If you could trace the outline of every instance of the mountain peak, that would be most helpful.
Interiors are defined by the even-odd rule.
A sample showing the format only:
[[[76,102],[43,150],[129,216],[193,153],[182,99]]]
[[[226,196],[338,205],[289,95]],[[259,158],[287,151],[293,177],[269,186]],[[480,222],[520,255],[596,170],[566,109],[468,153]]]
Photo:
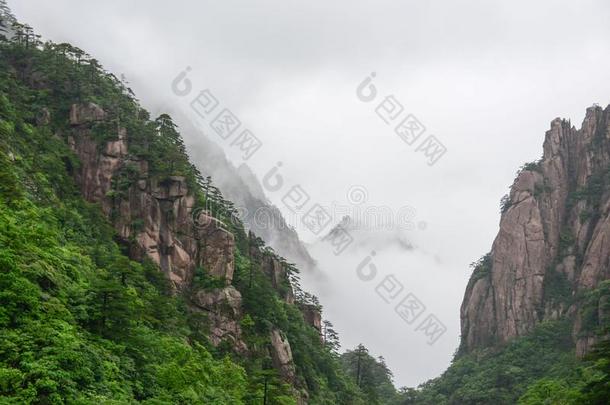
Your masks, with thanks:
[[[610,107],[593,106],[588,108],[581,128],[577,130],[568,121],[557,118],[551,122],[551,128],[546,132],[542,160],[524,165],[511,187],[509,195],[503,199],[500,229],[492,246],[489,260],[476,266],[467,288],[461,310],[462,326],[462,349],[468,351],[477,348],[506,343],[513,338],[527,334],[540,322],[565,316],[574,316],[574,335],[578,354],[584,354],[594,341],[591,337],[591,331],[584,330],[578,314],[582,304],[577,298],[579,292],[594,288],[610,276],[610,271],[606,265],[610,260],[610,211]],[[558,279],[564,292],[569,291],[568,296],[558,294]]]

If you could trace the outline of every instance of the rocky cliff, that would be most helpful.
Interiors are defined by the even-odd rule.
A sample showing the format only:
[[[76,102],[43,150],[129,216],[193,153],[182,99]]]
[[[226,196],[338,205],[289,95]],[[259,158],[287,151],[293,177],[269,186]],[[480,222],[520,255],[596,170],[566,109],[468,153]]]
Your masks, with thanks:
[[[207,211],[195,209],[195,201],[183,176],[171,176],[163,179],[150,175],[147,160],[135,160],[128,152],[128,132],[123,128],[117,128],[115,138],[101,144],[94,137],[92,129],[95,123],[105,122],[107,115],[105,111],[93,103],[71,105],[70,118],[71,131],[67,135],[68,143],[80,160],[80,165],[73,174],[86,200],[100,204],[103,212],[111,221],[121,242],[128,247],[132,258],[140,260],[147,258],[157,264],[170,280],[176,292],[187,294],[191,311],[205,313],[209,326],[208,337],[215,346],[227,341],[236,353],[247,354],[248,348],[243,340],[240,322],[243,316],[241,293],[233,286],[235,243],[233,234],[216,218]],[[279,291],[287,303],[294,304],[294,296],[285,267],[278,257],[260,248],[262,241],[250,232],[249,237],[249,255],[254,262],[258,263],[274,288]],[[288,383],[295,384],[295,368],[289,341],[279,329],[272,329],[269,351],[280,374]],[[204,269],[207,275],[224,285],[216,288],[199,288],[192,283],[198,268]],[[309,311],[304,311],[305,321],[319,331],[320,317],[313,319]],[[125,177],[131,180],[125,185]]]
[[[111,218],[120,239],[126,242],[131,242],[132,256],[139,258],[146,256],[150,258],[166,273],[177,289],[182,290],[190,286],[196,266],[204,267],[211,275],[224,279],[230,285],[233,273],[233,236],[219,221],[203,212],[193,212],[194,198],[190,194],[184,177],[174,176],[162,179],[149,175],[147,160],[134,160],[128,155],[127,132],[122,128],[117,129],[116,140],[107,141],[101,149],[91,135],[91,123],[104,120],[105,112],[93,103],[83,105],[73,105],[70,114],[71,133],[68,138],[69,144],[80,160],[80,169],[74,175],[87,201],[100,203],[104,213]],[[120,185],[114,179],[120,170],[131,170],[130,184]]]
[[[363,403],[364,393],[344,371],[332,347],[320,339],[320,308],[315,297],[299,289],[297,266],[281,257],[259,237],[247,233],[234,202],[228,200],[203,165],[192,163],[175,121],[166,113],[152,119],[123,81],[107,71],[91,56],[67,43],[42,42],[30,27],[21,25],[13,41],[0,40],[0,256],[5,301],[1,322],[13,345],[0,358],[1,368],[16,377],[0,394],[12,403],[34,402],[71,402],[256,403]],[[242,176],[250,194],[262,194]]]
[[[68,136],[68,143],[80,160],[80,168],[73,174],[86,200],[100,204],[105,215],[110,218],[120,239],[130,250],[130,257],[140,260],[147,257],[157,264],[169,279],[176,290],[192,295],[192,309],[206,312],[210,322],[210,341],[218,346],[223,340],[230,340],[237,351],[243,351],[247,348],[241,340],[241,330],[239,324],[241,317],[241,294],[231,285],[234,269],[234,238],[221,222],[204,211],[194,210],[194,198],[189,191],[185,178],[181,176],[172,176],[162,179],[149,175],[147,160],[134,160],[128,153],[127,131],[123,128],[117,128],[116,140],[110,140],[100,147],[91,132],[92,124],[106,120],[106,113],[94,103],[72,105],[70,115],[71,132]],[[192,282],[197,268],[205,269],[208,275],[221,280],[226,287],[209,291],[193,289]],[[131,170],[129,184],[119,184],[117,180],[124,170]]]
[[[558,118],[552,121],[544,141],[542,158],[537,162],[524,165],[503,201],[499,232],[493,243],[491,252],[477,263],[466,290],[461,310],[462,351],[468,352],[474,349],[502,344],[515,337],[527,334],[535,325],[544,320],[567,317],[573,320],[573,336],[578,354],[582,355],[596,340],[595,334],[586,328],[582,320],[583,295],[610,277],[610,106],[605,109],[594,106],[587,109],[585,118],[580,129],[573,127],[570,122]]]

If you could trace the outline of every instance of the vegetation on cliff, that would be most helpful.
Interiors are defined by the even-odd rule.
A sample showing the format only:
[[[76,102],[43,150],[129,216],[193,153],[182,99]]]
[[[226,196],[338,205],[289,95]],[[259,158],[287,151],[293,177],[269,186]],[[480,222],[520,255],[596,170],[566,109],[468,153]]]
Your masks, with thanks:
[[[610,345],[605,341],[597,345],[585,359],[578,360],[574,351],[574,345],[571,335],[571,324],[568,319],[541,323],[530,335],[513,340],[507,346],[476,351],[456,357],[447,371],[441,376],[421,385],[418,390],[412,390],[406,404],[510,404],[517,403],[525,405],[550,404],[565,405],[594,404],[605,405],[610,395]],[[591,298],[602,295],[609,298],[607,282],[591,294]],[[610,325],[606,323],[603,327],[597,330],[599,334],[608,333]]]
[[[0,42],[0,403],[193,403],[228,404],[251,403],[292,404],[306,396],[311,404],[383,403],[381,398],[371,402],[353,377],[343,369],[335,345],[322,342],[318,331],[306,323],[298,307],[283,297],[296,284],[273,285],[257,257],[250,256],[250,241],[230,202],[225,200],[218,189],[190,163],[178,130],[167,114],[152,120],[123,82],[103,70],[95,59],[68,44],[42,43],[29,27],[16,24],[16,40]],[[234,286],[242,293],[244,315],[240,322],[248,352],[238,354],[230,344],[212,345],[208,338],[205,319],[189,310],[188,296],[175,291],[153,260],[130,260],[130,241],[119,240],[109,218],[103,215],[99,205],[86,202],[73,178],[81,163],[69,145],[71,105],[93,103],[105,111],[106,117],[91,128],[98,146],[116,138],[117,128],[126,128],[130,156],[148,162],[150,174],[160,180],[178,175],[185,177],[197,207],[205,207],[233,233],[236,241]],[[269,351],[269,331],[281,330],[291,345],[295,372],[294,381],[287,381],[273,364]],[[120,199],[134,182],[133,169],[127,164],[117,173],[109,198]],[[210,289],[218,287],[218,281],[208,278],[201,268],[193,283],[195,288]],[[262,245],[256,247],[291,268],[289,264]],[[296,290],[297,300],[311,296]],[[296,269],[292,268],[290,277],[295,281]]]
[[[512,404],[535,405],[542,404],[565,405],[594,404],[605,405],[610,397],[610,343],[607,339],[610,334],[610,281],[604,281],[591,291],[573,297],[571,288],[565,288],[565,283],[558,284],[547,281],[547,300],[569,302],[578,299],[581,304],[577,315],[573,313],[539,323],[529,334],[511,340],[505,344],[493,343],[487,347],[467,350],[462,346],[448,369],[439,377],[423,384],[417,389],[408,390],[404,404]],[[488,277],[492,269],[490,254],[486,255],[472,265],[473,271],[469,285],[484,277]],[[588,337],[599,341],[583,359],[578,359],[575,348],[576,340]],[[580,318],[578,335],[574,336],[574,324],[576,315]]]

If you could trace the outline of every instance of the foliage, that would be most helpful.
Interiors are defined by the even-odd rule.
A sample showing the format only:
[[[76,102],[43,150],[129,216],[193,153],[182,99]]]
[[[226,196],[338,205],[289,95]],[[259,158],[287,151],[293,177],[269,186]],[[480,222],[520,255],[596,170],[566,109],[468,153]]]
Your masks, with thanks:
[[[586,201],[589,212],[598,212],[601,204],[603,195],[610,190],[610,167],[603,169],[598,169],[587,179],[586,186],[571,193],[568,197],[568,208],[574,207],[575,203],[582,200]]]
[[[580,404],[594,404],[605,405],[610,397],[610,342],[607,338],[610,331],[610,322],[607,316],[610,312],[610,281],[604,281],[595,289],[584,296],[581,311],[582,322],[581,327],[581,335],[589,337],[597,337],[602,340],[595,345],[582,363],[578,364],[571,375],[560,375],[553,378],[545,377],[533,383],[519,400],[520,404],[534,404],[543,403],[575,405]]]
[[[577,367],[577,362],[572,349],[573,345],[570,336],[570,324],[567,320],[541,323],[530,335],[515,339],[501,349],[485,349],[456,357],[447,371],[440,377],[422,384],[416,392],[411,392],[410,404],[470,404],[515,403],[531,384],[542,378],[571,377]]]
[[[43,129],[33,128],[23,121],[23,113],[10,104],[3,92],[0,119],[2,123],[11,122],[14,129],[0,135],[2,161],[6,161],[9,153],[17,157],[12,165],[1,164],[1,178],[11,179],[2,190],[0,209],[0,391],[4,401],[14,403],[87,403],[112,400],[122,402],[137,401],[161,403],[212,401],[229,404],[240,403],[246,389],[245,372],[241,367],[227,359],[215,360],[204,346],[196,342],[188,343],[189,332],[181,302],[169,294],[164,280],[152,276],[159,271],[148,262],[136,263],[125,257],[113,239],[113,231],[97,208],[80,200],[61,158],[70,154],[66,145],[51,136]]]
[[[503,214],[507,212],[508,210],[512,205],[512,201],[509,194],[506,194],[501,198],[500,203],[500,212]]]
[[[534,197],[538,197],[542,195],[542,194],[549,193],[553,191],[552,187],[549,185],[547,179],[544,179],[542,184],[541,184],[537,182],[534,186]]]
[[[522,171],[527,170],[525,171],[541,172],[542,168],[542,158],[538,159],[538,160],[526,163],[521,166],[518,172],[519,173]]]
[[[401,403],[401,395],[396,392],[392,382],[393,374],[388,368],[382,356],[377,359],[372,357],[361,343],[353,350],[349,350],[345,353],[341,355],[341,361],[346,372],[355,380],[357,385],[363,392],[365,396],[367,404],[397,404]]]
[[[594,336],[599,335],[604,335],[610,332],[610,303],[610,279],[603,282],[595,289],[587,293],[583,299],[581,310],[582,325],[581,330],[588,335]]]
[[[573,385],[568,384],[564,381],[544,378],[538,381],[528,388],[527,392],[520,398],[518,403],[522,405],[536,405],[540,404],[561,405],[576,404],[582,397],[578,388]]]
[[[491,272],[493,265],[491,255],[491,251],[483,256],[477,261],[470,264],[470,266],[473,270],[473,272],[469,284],[473,283],[477,280],[488,276]]]
[[[572,285],[565,274],[558,270],[556,266],[550,266],[547,270],[543,283],[544,293],[544,302],[548,302],[569,304],[572,303],[574,298],[572,294]]]
[[[601,342],[584,361],[579,361],[574,353],[569,320],[546,321],[538,325],[531,334],[513,340],[502,348],[480,350],[456,357],[450,367],[442,376],[424,383],[417,389],[404,389],[402,393],[404,400],[403,404],[502,404],[517,403],[525,405],[544,404],[569,405],[590,404],[606,404],[610,394],[610,345],[608,340]]]

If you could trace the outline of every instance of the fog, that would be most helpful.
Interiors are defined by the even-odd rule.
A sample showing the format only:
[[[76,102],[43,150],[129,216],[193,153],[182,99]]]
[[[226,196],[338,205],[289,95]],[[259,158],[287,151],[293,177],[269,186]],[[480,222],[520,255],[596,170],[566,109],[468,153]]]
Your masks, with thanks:
[[[304,274],[304,284],[320,296],[326,315],[336,326],[345,349],[363,342],[374,355],[383,355],[395,375],[396,385],[414,386],[440,374],[448,365],[459,341],[459,308],[470,272],[469,265],[489,250],[498,227],[500,198],[506,193],[520,164],[539,158],[544,134],[555,117],[569,118],[579,128],[587,105],[610,102],[610,53],[610,3],[601,0],[565,1],[333,1],[158,1],[8,0],[18,18],[32,25],[47,40],[73,43],[96,57],[108,70],[125,76],[144,106],[155,112],[180,110],[222,147],[236,166],[244,163],[243,154],[209,128],[211,118],[201,119],[189,105],[200,90],[209,89],[222,108],[228,108],[262,142],[259,150],[245,161],[261,181],[279,161],[283,187],[277,191],[266,190],[267,198],[279,207],[309,246],[319,265],[319,274]],[[314,204],[344,207],[332,224],[361,207],[387,207],[396,219],[402,207],[410,207],[410,220],[385,229],[362,225],[353,230],[354,243],[337,256],[320,238],[331,229],[314,234],[281,201],[292,185],[300,185]],[[410,326],[374,290],[388,274],[394,274],[404,287],[399,299],[411,292],[426,306],[425,314]],[[375,109],[389,95],[405,107],[401,117],[412,113],[427,129],[418,142],[410,146],[393,131],[397,121],[388,126]],[[432,313],[446,326],[446,332],[431,346],[416,324]],[[430,134],[435,135],[447,151],[433,166],[417,145]],[[355,270],[375,250],[376,279],[363,282]],[[365,102],[357,96],[357,87],[374,72],[375,101]],[[172,91],[172,81],[187,68],[192,91],[183,97]],[[355,203],[348,193],[356,185],[364,199]]]

